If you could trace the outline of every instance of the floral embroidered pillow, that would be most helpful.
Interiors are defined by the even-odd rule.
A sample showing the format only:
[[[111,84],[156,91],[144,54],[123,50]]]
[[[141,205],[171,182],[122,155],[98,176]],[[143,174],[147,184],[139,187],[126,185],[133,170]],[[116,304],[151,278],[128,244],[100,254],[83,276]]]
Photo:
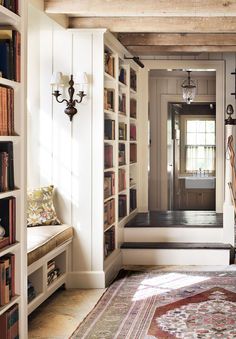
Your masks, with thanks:
[[[27,226],[30,227],[44,225],[60,225],[61,223],[57,217],[53,202],[53,195],[54,187],[52,184],[51,186],[38,188],[37,189],[29,190],[27,196],[27,204],[28,202],[27,211]]]

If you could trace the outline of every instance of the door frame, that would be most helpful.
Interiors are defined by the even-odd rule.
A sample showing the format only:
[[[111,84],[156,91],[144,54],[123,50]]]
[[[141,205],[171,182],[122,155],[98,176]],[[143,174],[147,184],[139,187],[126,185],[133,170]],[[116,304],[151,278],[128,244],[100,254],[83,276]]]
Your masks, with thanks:
[[[221,214],[223,210],[224,192],[224,128],[225,94],[225,64],[224,60],[143,60],[142,61],[145,67],[139,70],[138,79],[140,91],[139,90],[138,106],[139,122],[143,129],[139,128],[138,135],[138,157],[143,161],[139,161],[138,180],[139,193],[138,198],[139,212],[148,212],[148,152],[149,148],[148,141],[148,124],[149,102],[149,71],[152,70],[178,69],[207,70],[214,70],[216,73],[216,130],[216,179],[217,183],[216,188],[216,195],[218,198],[216,204],[216,212]]]

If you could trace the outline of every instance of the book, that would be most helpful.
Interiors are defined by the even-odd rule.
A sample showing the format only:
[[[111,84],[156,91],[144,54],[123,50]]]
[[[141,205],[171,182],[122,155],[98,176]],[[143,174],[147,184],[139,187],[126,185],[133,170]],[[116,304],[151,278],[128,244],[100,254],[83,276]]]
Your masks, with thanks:
[[[131,68],[130,71],[130,88],[135,91],[137,90],[137,76],[135,71]]]
[[[126,85],[127,81],[126,76],[126,71],[122,66],[119,71],[119,81],[124,84]]]
[[[15,216],[16,204],[16,198],[14,197],[6,197],[8,198],[0,199],[0,215],[1,225],[5,230],[5,236],[3,236],[9,239],[8,244],[6,240],[3,242],[7,245],[5,246],[15,243],[16,239],[16,220]]]
[[[119,217],[120,219],[126,216],[127,214],[127,196],[124,194],[120,194],[119,197],[119,205],[118,203]]]
[[[109,168],[113,167],[113,146],[108,144],[105,144],[104,147],[104,166],[105,168]]]
[[[137,117],[137,101],[133,98],[131,98],[130,101],[130,117],[136,119]]]
[[[127,124],[126,124],[123,122],[119,122],[119,140],[127,140]]]
[[[136,141],[136,125],[134,124],[130,124],[130,140],[132,141]]]
[[[15,304],[4,313],[0,316],[0,326],[1,330],[0,335],[0,339],[18,339],[19,337],[19,313],[18,304]]]
[[[137,193],[136,189],[130,189],[130,212],[131,212],[137,208]]]
[[[115,173],[113,172],[105,172],[104,175],[104,199],[106,199],[115,194]]]
[[[119,113],[125,115],[126,115],[126,95],[124,93],[120,93],[119,96]]]
[[[115,230],[114,226],[105,232],[104,237],[104,257],[107,257],[115,248]]]
[[[115,138],[115,120],[107,119],[105,119],[104,122],[104,139],[109,140],[114,140]]]
[[[0,306],[3,306],[9,303],[11,299],[15,296],[15,255],[13,254],[8,254],[0,258]]]
[[[15,186],[14,179],[14,169],[13,142],[11,141],[0,141],[0,192],[11,190],[14,190]]]
[[[111,52],[109,50],[105,50],[104,55],[104,64],[105,72],[112,76],[113,78],[115,75],[115,59]]]
[[[123,143],[119,143],[119,147],[118,158],[119,166],[125,165],[126,163],[126,156],[125,151],[126,153],[126,147],[124,146],[127,146]]]
[[[20,33],[10,27],[4,27],[2,26],[0,30],[0,71],[3,77],[15,81],[20,81],[20,64],[21,42]]]
[[[137,144],[131,143],[130,146],[130,163],[134,163],[137,162]]]
[[[115,199],[111,199],[104,203],[104,230],[115,222]]]
[[[109,89],[105,88],[104,91],[104,109],[107,110],[114,111],[114,91],[113,89]]]
[[[126,173],[125,169],[119,169],[118,176],[119,192],[124,191],[122,190],[126,189]]]
[[[4,7],[13,12],[16,14],[18,14],[19,6],[18,0],[1,0],[0,3],[0,5],[4,6]]]

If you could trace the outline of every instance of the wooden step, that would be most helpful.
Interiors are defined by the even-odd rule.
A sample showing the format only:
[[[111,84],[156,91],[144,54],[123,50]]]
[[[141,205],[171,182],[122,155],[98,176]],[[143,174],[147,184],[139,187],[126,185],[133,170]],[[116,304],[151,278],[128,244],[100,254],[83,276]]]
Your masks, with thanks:
[[[176,228],[223,228],[223,214],[210,211],[155,211],[150,211],[146,213],[139,213],[125,225],[125,228],[144,228],[142,227],[159,228],[167,227]]]
[[[123,260],[123,264],[128,265],[227,265],[234,262],[234,249],[230,244],[218,243],[206,243],[202,242],[198,243],[174,242],[125,242],[121,244]]]

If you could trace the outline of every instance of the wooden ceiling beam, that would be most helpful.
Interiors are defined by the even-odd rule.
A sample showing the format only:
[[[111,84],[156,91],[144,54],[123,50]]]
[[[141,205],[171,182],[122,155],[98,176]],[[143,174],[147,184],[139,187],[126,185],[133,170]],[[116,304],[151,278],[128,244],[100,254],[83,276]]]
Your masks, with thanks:
[[[119,17],[108,18],[106,17],[88,18],[89,17],[78,18],[71,17],[69,20],[69,28],[106,28],[113,32],[117,32],[121,33],[126,32],[147,33],[151,32],[156,33],[236,33],[236,17],[188,17],[184,18],[180,17]]]
[[[236,4],[235,0],[209,0],[205,1],[193,0],[170,0],[166,1],[162,0],[161,1],[145,0],[118,0],[116,1],[108,0],[45,0],[45,11],[49,13],[60,13],[78,16],[94,17],[103,16],[107,17],[122,16],[154,16],[152,17],[161,16],[236,16]]]
[[[134,55],[140,56],[151,55],[156,55],[170,53],[202,53],[206,52],[207,53],[218,52],[216,53],[223,52],[236,52],[236,46],[182,46],[176,46],[172,45],[174,46],[126,46],[130,53]]]
[[[220,33],[216,34],[212,33],[208,34],[188,33],[174,33],[170,34],[146,33],[139,34],[135,33],[121,33],[123,34],[118,34],[118,38],[122,44],[126,46],[153,46],[157,45],[168,46],[174,45],[175,46],[187,46],[185,45],[194,46],[232,46],[236,45],[236,34],[228,33],[224,34]]]

